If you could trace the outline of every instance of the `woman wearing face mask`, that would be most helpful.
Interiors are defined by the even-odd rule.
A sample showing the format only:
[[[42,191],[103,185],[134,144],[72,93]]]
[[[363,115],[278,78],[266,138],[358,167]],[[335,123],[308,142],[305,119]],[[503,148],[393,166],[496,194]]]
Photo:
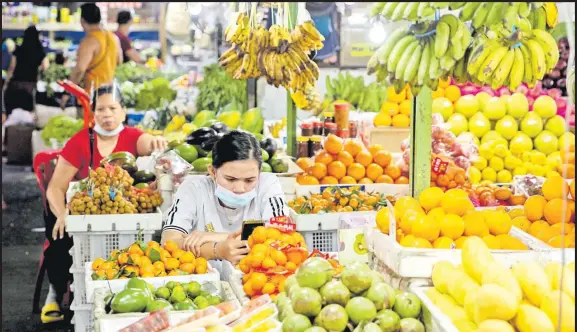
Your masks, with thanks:
[[[249,133],[238,131],[232,131],[221,138],[212,149],[213,162],[209,169],[210,177],[199,178],[189,177],[179,187],[171,207],[165,215],[162,237],[163,243],[169,240],[176,242],[181,249],[192,251],[195,255],[211,260],[227,260],[236,265],[248,252],[247,244],[239,239],[243,220],[267,220],[271,218],[288,214],[288,210],[280,182],[274,174],[260,172],[262,161],[261,149],[255,137]]]
[[[89,164],[92,169],[98,168],[103,158],[114,152],[129,152],[136,156],[148,156],[154,151],[161,151],[165,149],[167,144],[163,138],[144,133],[136,128],[124,127],[123,123],[126,118],[126,111],[122,103],[120,91],[117,86],[102,86],[97,89],[96,105],[94,113],[94,127],[82,130],[70,138],[62,150],[46,192],[49,208],[45,213],[46,234],[51,246],[45,251],[45,259],[48,275],[51,285],[47,300],[42,312],[42,321],[49,322],[62,319],[59,305],[67,288],[67,282],[72,279],[69,271],[72,261],[69,251],[72,245],[72,240],[65,231],[66,195],[71,180],[87,178],[89,170]]]

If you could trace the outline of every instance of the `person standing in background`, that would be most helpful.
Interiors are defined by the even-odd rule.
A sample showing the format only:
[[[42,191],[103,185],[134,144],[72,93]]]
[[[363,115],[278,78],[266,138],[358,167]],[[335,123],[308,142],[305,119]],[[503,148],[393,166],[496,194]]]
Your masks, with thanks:
[[[92,88],[96,89],[101,85],[108,85],[113,83],[115,71],[118,64],[122,62],[122,53],[120,42],[114,33],[104,29],[101,24],[101,15],[99,7],[94,3],[86,3],[81,6],[81,25],[86,35],[81,41],[77,53],[76,64],[70,75],[70,81],[82,87],[89,93]],[[61,108],[64,109],[70,97],[65,94],[61,101]]]
[[[22,44],[16,48],[11,57],[10,65],[7,71],[6,86],[4,93],[4,106],[6,109],[6,116],[9,117],[13,110],[19,108],[30,112],[34,111],[34,102],[39,70],[44,70],[48,68],[49,63],[40,40],[40,36],[38,31],[35,26],[30,26],[25,30]]]
[[[123,10],[118,13],[117,18],[118,27],[115,33],[119,40],[122,49],[123,59],[123,63],[131,61],[138,63],[144,64],[146,60],[142,58],[136,49],[132,48],[132,42],[129,36],[128,37],[130,27],[133,21],[132,15],[130,11]]]

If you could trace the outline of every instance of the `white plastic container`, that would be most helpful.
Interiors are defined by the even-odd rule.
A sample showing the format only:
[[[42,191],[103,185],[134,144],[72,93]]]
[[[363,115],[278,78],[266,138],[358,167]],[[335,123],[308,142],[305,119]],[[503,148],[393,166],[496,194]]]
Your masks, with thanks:
[[[398,184],[394,184],[376,183],[378,184],[348,185],[322,185],[306,186],[295,184],[295,191],[297,196],[308,196],[312,194],[322,193],[326,188],[337,187],[348,188],[352,186],[359,187],[361,191],[375,192],[387,195],[396,196],[405,196],[409,195],[409,185]]]
[[[207,274],[198,274],[179,276],[158,277],[152,278],[144,278],[142,279],[151,284],[156,288],[160,287],[171,281],[182,283],[197,281],[202,285],[211,284],[215,287],[218,294],[222,291],[219,272],[209,264]],[[129,280],[130,279],[104,280],[92,280],[91,276],[93,272],[91,268],[92,262],[86,262],[84,269],[84,274],[86,289],[84,296],[88,303],[93,303],[95,290],[99,288],[104,288],[108,289],[114,293],[121,291],[125,288]]]
[[[78,299],[74,298],[74,299],[70,306],[70,310],[74,312],[74,314],[71,322],[74,326],[74,332],[90,332],[94,331],[94,316],[91,304],[80,304]]]
[[[277,319],[278,315],[278,310],[275,304],[272,303],[262,306],[255,310],[245,315],[239,320],[232,324],[231,326],[234,332],[241,331],[250,331],[255,328],[261,323],[267,320],[273,319]],[[265,310],[271,310],[271,315],[266,317],[263,321],[255,325],[249,326],[244,325],[254,316],[259,314]]]
[[[78,233],[103,232],[114,232],[137,231],[141,229],[149,231],[160,230],[162,227],[162,214],[161,210],[157,208],[156,212],[152,213],[132,214],[117,214],[95,215],[70,215],[68,209],[66,217],[66,231],[73,234]]]
[[[452,322],[449,317],[442,313],[438,307],[434,305],[432,301],[424,292],[431,287],[411,287],[411,291],[419,298],[422,304],[422,320],[425,326],[426,331],[460,332],[459,331]]]
[[[73,267],[70,270],[70,272],[73,276],[73,281],[70,285],[70,289],[74,294],[74,300],[78,304],[85,304],[92,303],[87,301],[86,292],[86,280],[85,276],[86,274],[86,270]]]

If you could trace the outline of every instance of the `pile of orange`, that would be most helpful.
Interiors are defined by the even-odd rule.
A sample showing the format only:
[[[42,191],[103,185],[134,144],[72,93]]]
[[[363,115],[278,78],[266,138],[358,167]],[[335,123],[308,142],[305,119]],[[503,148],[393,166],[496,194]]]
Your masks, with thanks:
[[[431,164],[433,167],[433,164],[437,158],[441,158],[442,162],[448,163],[448,165],[445,172],[441,172],[437,173],[431,170],[431,174],[430,187],[438,187],[445,191],[450,189],[459,188],[464,188],[471,187],[467,180],[467,175],[466,171],[462,168],[456,165],[453,159],[449,157],[443,155],[431,154]]]
[[[567,179],[575,179],[575,141],[569,141],[568,144],[567,149],[563,148],[561,150],[561,163],[558,168],[557,172]]]
[[[537,195],[529,197],[524,204],[524,214],[515,219],[522,223],[522,229],[537,238],[555,248],[575,248],[575,180],[568,184],[566,180],[559,176],[554,176],[546,179],[543,185],[542,190],[543,195]]]
[[[238,268],[244,273],[243,280],[243,290],[248,297],[253,298],[266,294],[273,296],[283,291],[286,278],[295,272],[300,265],[308,258],[308,253],[303,236],[299,232],[287,233],[283,233],[275,228],[258,226],[253,232],[248,241],[251,249],[249,254],[239,262]]]
[[[393,87],[389,87],[387,93],[387,100],[382,103],[380,112],[375,117],[373,121],[375,127],[409,127],[410,123],[412,108],[412,96],[408,85],[398,94]]]
[[[297,182],[301,185],[311,185],[362,184],[383,183],[408,184],[408,178],[401,175],[401,170],[392,160],[392,155],[378,144],[372,145],[367,149],[362,142],[354,140],[344,140],[334,135],[329,135],[324,142],[324,149],[313,158],[298,158],[297,165],[306,172],[297,177]]]
[[[192,252],[186,251],[179,249],[177,244],[172,241],[168,241],[162,246],[155,241],[151,241],[146,244],[140,243],[134,243],[130,247],[125,249],[112,251],[108,259],[98,258],[92,262],[93,280],[104,280],[123,279],[137,277],[147,278],[196,274],[205,274],[208,270],[208,263],[204,258],[195,256]]]
[[[460,189],[453,189],[443,192],[440,188],[432,187],[423,191],[418,200],[411,197],[402,197],[395,202],[393,210],[397,225],[396,233],[397,241],[404,247],[428,249],[460,249],[467,238],[473,236],[481,238],[491,249],[524,250],[529,250],[521,241],[509,235],[513,223],[510,215],[502,207],[494,210],[476,211],[466,192]],[[377,214],[376,220],[378,229],[389,235],[390,209],[381,209]]]
[[[288,202],[288,206],[299,214],[314,214],[322,212],[334,213],[335,212],[352,212],[375,211],[386,205],[386,197],[376,192],[369,193],[358,188],[354,187],[349,188],[329,187],[319,194],[312,194],[310,197],[300,196],[295,199]]]
[[[446,98],[454,104],[461,96],[461,91],[459,87],[455,85],[451,84],[451,79],[449,78],[446,80],[439,80],[439,85],[437,90],[433,91],[432,96],[433,99],[440,98]]]

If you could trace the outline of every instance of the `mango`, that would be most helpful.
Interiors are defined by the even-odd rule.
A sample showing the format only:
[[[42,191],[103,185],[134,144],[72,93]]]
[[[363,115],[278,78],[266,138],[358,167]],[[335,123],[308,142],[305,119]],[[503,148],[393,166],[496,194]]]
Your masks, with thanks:
[[[475,322],[479,324],[485,321],[494,319],[508,321],[514,318],[517,312],[519,305],[519,303],[513,294],[509,291],[501,286],[493,284],[486,284],[481,286],[477,294],[477,301],[475,307]]]
[[[259,108],[252,108],[243,114],[242,117],[241,129],[245,130],[252,133],[261,133],[263,129],[264,125],[264,118]]]
[[[522,304],[519,308],[517,315],[514,322],[517,328],[520,332],[554,332],[555,328],[553,324],[547,315],[542,311],[536,307],[530,305]]]
[[[575,304],[567,294],[558,290],[555,290],[546,296],[543,300],[540,308],[550,319],[555,327],[556,328],[560,327],[560,332],[575,332]],[[558,311],[561,303],[561,312]]]
[[[465,241],[461,251],[462,257],[462,264],[464,269],[468,275],[480,283],[482,282],[482,277],[484,272],[487,271],[490,265],[494,260],[486,244],[478,237],[470,237]]]
[[[458,274],[451,282],[448,287],[449,294],[460,306],[464,306],[466,296],[469,292],[478,290],[479,284],[473,279],[464,273],[458,272]]]
[[[476,332],[515,332],[515,330],[507,321],[499,320],[487,320],[478,325],[478,330],[477,328]]]
[[[122,291],[115,295],[111,303],[111,308],[114,312],[119,313],[141,312],[145,310],[149,302],[150,297],[143,290],[137,289],[130,289],[130,288]]]
[[[447,261],[441,261],[434,265],[432,272],[432,278],[433,284],[436,290],[441,293],[446,294],[448,293],[448,287],[449,283],[453,278],[454,272],[455,274],[456,269],[454,265]]]
[[[552,285],[549,280],[545,271],[539,264],[532,262],[526,262],[524,263],[519,263],[513,266],[512,270],[513,274],[519,283],[527,300],[533,305],[540,307],[541,304],[544,297],[552,291]]]
[[[575,302],[575,273],[569,267],[564,267],[560,264],[556,262],[551,262],[545,266],[545,271],[552,286],[552,290],[557,290],[561,289],[565,293]],[[561,277],[563,272],[563,279]],[[561,285],[561,279],[563,283]]]
[[[493,261],[489,266],[488,270],[483,273],[482,284],[495,284],[501,286],[506,289],[514,295],[519,304],[523,298],[523,293],[521,287],[519,283],[513,274],[511,270],[499,262]]]

